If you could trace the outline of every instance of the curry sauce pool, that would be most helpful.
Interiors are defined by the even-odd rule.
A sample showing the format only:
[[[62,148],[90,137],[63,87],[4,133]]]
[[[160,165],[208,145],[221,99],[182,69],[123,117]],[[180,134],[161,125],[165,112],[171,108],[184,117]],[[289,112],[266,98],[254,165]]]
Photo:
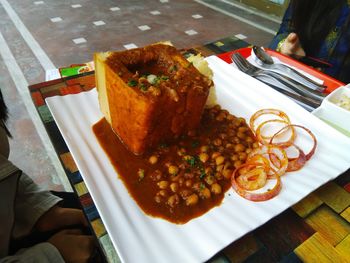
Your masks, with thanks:
[[[143,211],[150,216],[159,217],[174,223],[183,224],[194,218],[202,215],[214,207],[220,205],[224,197],[225,192],[231,187],[230,180],[233,170],[245,161],[249,152],[258,146],[250,129],[243,118],[235,117],[217,105],[204,111],[199,129],[166,143],[162,143],[155,149],[139,157],[128,151],[113,131],[106,120],[102,119],[93,126],[93,131],[103,149],[132,197]]]

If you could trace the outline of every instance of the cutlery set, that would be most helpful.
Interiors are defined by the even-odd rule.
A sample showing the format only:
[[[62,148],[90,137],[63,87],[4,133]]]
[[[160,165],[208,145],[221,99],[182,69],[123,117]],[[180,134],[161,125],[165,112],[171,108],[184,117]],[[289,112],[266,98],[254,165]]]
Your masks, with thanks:
[[[256,57],[256,62],[262,67],[260,68],[251,63],[239,53],[234,53],[231,57],[232,61],[236,64],[237,68],[243,72],[263,82],[276,90],[289,97],[309,111],[311,111],[320,106],[321,102],[326,96],[323,92],[327,87],[318,83],[294,69],[284,64],[274,62],[270,56],[261,47],[254,46],[253,51]]]

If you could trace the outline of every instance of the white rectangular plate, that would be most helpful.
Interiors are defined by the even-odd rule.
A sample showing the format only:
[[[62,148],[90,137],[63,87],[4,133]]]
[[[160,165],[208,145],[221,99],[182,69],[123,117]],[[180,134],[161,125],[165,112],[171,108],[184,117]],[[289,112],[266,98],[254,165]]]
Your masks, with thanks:
[[[271,200],[257,203],[245,200],[231,190],[227,192],[223,202],[219,207],[214,208],[202,216],[182,225],[176,225],[162,219],[155,218],[145,215],[130,196],[94,135],[91,128],[102,116],[99,109],[96,90],[79,94],[48,98],[47,103],[58,126],[74,158],[114,245],[120,257],[123,262],[203,262],[234,241],[263,224],[303,198],[323,184],[336,177],[350,167],[350,156],[347,152],[350,148],[350,139],[330,127],[283,95],[232,67],[216,57],[209,57],[207,60],[214,73],[214,80],[216,87],[217,102],[233,114],[248,119],[256,111],[263,108],[276,108],[285,111],[290,117],[293,123],[306,126],[317,136],[318,146],[315,154],[302,170],[288,174],[282,178],[283,187],[281,193]],[[306,143],[301,140],[299,145]]]

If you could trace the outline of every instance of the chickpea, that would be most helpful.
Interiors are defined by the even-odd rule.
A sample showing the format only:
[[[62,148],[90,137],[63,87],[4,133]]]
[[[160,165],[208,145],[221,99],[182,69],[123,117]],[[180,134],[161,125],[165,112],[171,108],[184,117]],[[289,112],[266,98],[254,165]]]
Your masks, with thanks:
[[[185,186],[189,188],[192,186],[192,180],[186,180],[185,182]]]
[[[227,117],[227,119],[231,121],[235,119],[236,117],[233,115],[229,114]]]
[[[247,156],[252,150],[251,148],[247,148],[245,152],[246,152]]]
[[[222,140],[220,138],[216,138],[215,140],[214,138],[213,144],[216,146],[221,146],[222,144]]]
[[[222,133],[218,136],[223,140],[227,139],[228,135],[224,133]]]
[[[183,177],[180,177],[178,181],[179,185],[182,186],[184,184],[185,180]]]
[[[187,199],[193,192],[191,190],[185,189],[180,192],[180,196],[184,199]]]
[[[168,169],[169,174],[174,175],[175,175],[179,172],[179,168],[178,167],[174,165],[170,165]]]
[[[152,155],[151,157],[150,155],[149,162],[149,163],[154,164],[156,164],[158,161],[158,157],[154,155]]]
[[[238,132],[240,132],[244,133],[248,131],[250,129],[246,126],[242,126],[238,128]]]
[[[201,187],[201,183],[199,182],[197,182],[193,184],[192,188],[197,191],[199,191]]]
[[[240,160],[238,160],[234,162],[234,167],[237,168],[241,165],[242,165],[242,161]]]
[[[248,136],[249,137],[245,137],[247,138],[245,139],[247,143],[253,143],[254,141],[252,137]]]
[[[163,165],[168,168],[173,164],[171,162],[167,162]]]
[[[208,175],[212,174],[213,173],[213,169],[210,167],[206,167],[205,170],[205,174]]]
[[[237,132],[237,137],[240,139],[245,139],[247,136],[245,133],[241,132]]]
[[[172,195],[168,198],[167,204],[171,207],[174,207],[179,204],[179,202],[180,200],[178,195],[176,194]]]
[[[236,153],[237,152],[241,152],[245,151],[246,148],[243,144],[239,143],[241,144],[236,144],[234,149]]]
[[[224,169],[222,173],[222,174],[226,179],[230,179],[232,175],[233,171],[234,170],[228,169]]]
[[[217,156],[215,159],[216,166],[217,165],[219,165],[224,163],[225,159],[225,157],[221,156]]]
[[[246,122],[244,118],[241,117],[237,118],[237,119],[241,125],[246,125]]]
[[[214,194],[220,194],[222,192],[222,188],[221,187],[218,183],[214,183],[211,187],[211,192]]]
[[[244,161],[247,159],[247,153],[245,152],[239,152],[239,160]]]
[[[240,122],[238,118],[236,119],[234,119],[233,122],[232,122],[235,127],[239,127],[240,126]]]
[[[217,150],[219,151],[217,152],[223,153],[225,151],[225,147],[221,146],[219,146]]]
[[[206,187],[204,187],[204,188],[200,190],[199,194],[202,199],[207,199],[211,197],[211,193],[209,189]]]
[[[207,184],[210,185],[214,184],[216,181],[215,177],[211,175],[209,175],[204,178],[206,179],[204,179]]]
[[[211,108],[212,112],[219,112],[221,110],[221,106],[218,104],[217,104]]]
[[[156,195],[154,198],[155,202],[157,203],[161,203],[162,199],[159,195]]]
[[[216,171],[219,172],[221,172],[223,170],[224,166],[222,163],[221,165],[219,165],[216,167]]]
[[[253,148],[258,148],[259,147],[259,143],[258,142],[254,142],[253,144]]]
[[[172,192],[176,193],[178,191],[179,187],[178,183],[174,182],[170,184],[170,188],[172,191]]]
[[[237,144],[241,143],[240,142],[240,139],[236,136],[233,138],[233,142]]]
[[[219,152],[214,152],[211,157],[213,159],[217,159],[215,158],[221,155],[221,153]]]
[[[186,154],[186,149],[182,148],[178,150],[177,153],[179,156],[184,156],[182,155]]]
[[[234,154],[229,158],[233,161],[237,161],[239,158],[238,154]]]
[[[202,153],[207,152],[208,152],[209,148],[207,145],[203,145],[205,146],[201,146],[200,149],[200,150]]]
[[[223,176],[220,172],[216,172],[215,174],[215,178],[218,180],[221,180]]]
[[[167,197],[168,196],[168,192],[165,190],[161,190],[156,194],[163,197]]]
[[[204,163],[208,161],[209,157],[209,155],[207,153],[203,152],[199,154],[199,158],[202,163]]]
[[[191,206],[197,204],[199,199],[197,193],[196,195],[195,193],[187,197],[186,201],[186,205],[189,206]]]
[[[155,170],[155,171],[151,173],[150,177],[152,181],[159,181],[162,177],[162,172],[159,170]]]
[[[183,158],[184,161],[188,161],[192,159],[193,158],[189,155],[185,155]]]
[[[169,185],[169,182],[164,180],[157,183],[157,184],[160,189],[167,189]]]
[[[215,119],[220,122],[222,122],[226,117],[224,114],[220,113],[219,113]]]
[[[225,147],[227,148],[225,149],[233,149],[234,147],[235,146],[231,143],[227,143]]]
[[[195,174],[193,173],[185,173],[184,176],[184,178],[189,179],[190,179],[194,178]]]

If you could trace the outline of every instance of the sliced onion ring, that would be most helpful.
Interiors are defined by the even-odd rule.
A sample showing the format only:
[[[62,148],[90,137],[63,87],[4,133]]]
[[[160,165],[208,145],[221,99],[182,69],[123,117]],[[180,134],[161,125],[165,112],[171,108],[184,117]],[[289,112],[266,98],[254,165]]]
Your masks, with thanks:
[[[309,152],[305,155],[306,159],[307,160],[308,160],[312,157],[315,152],[317,145],[317,140],[315,136],[310,130],[303,126],[294,124],[289,124],[281,129],[277,132],[271,137],[270,143],[273,144],[273,139],[280,133],[284,132],[284,130],[291,126],[303,129],[310,135],[314,143],[313,146]]]
[[[305,153],[297,146],[293,144],[293,145],[299,152],[299,154],[297,158],[289,158],[288,166],[287,171],[288,172],[296,171],[301,169],[305,164],[307,160],[306,157]]]
[[[272,144],[277,145],[281,147],[287,147],[293,144],[293,142],[295,139],[296,135],[294,129],[295,128],[289,124],[291,123],[284,121],[286,120],[275,119],[271,119],[273,120],[268,120],[261,123],[257,128],[255,132],[256,137],[258,141],[262,144]],[[274,122],[276,122],[285,123],[286,127],[287,125],[291,131],[291,134],[289,139],[283,142],[271,143],[272,139],[277,137],[276,133],[270,136],[265,136],[261,134],[261,130],[264,125]],[[285,129],[285,127],[281,128],[278,132],[277,130],[278,136],[282,134],[281,130],[283,129],[284,133],[285,132],[289,129]],[[266,140],[266,139],[270,139],[271,140]]]
[[[243,169],[243,173],[239,173],[239,174],[236,178],[236,180],[240,187],[246,190],[256,190],[261,188],[265,186],[267,179],[267,173],[268,169],[264,165],[251,163],[247,163],[245,166],[239,168],[239,170]]]
[[[269,173],[271,179],[271,175],[276,176],[274,175],[280,176],[284,175],[287,169],[288,165],[288,158],[286,153],[285,150],[278,146],[272,145],[262,145],[261,147],[257,148],[256,148],[248,154],[247,162],[248,161],[249,163],[249,159],[258,154],[259,155],[267,156],[270,161],[270,162],[273,166],[275,162],[276,164],[276,159],[274,162],[271,160],[271,156],[274,156],[274,158],[278,158],[279,164],[279,165],[275,167],[279,170],[275,171],[270,164],[270,171],[273,171],[273,174]]]
[[[239,176],[239,171],[243,168],[248,165],[252,165],[251,163],[247,163],[238,167],[233,173],[231,179],[231,184],[234,190],[241,196],[246,199],[253,201],[265,201],[270,199],[276,196],[280,191],[282,187],[281,180],[279,176],[277,175],[275,176],[276,180],[276,183],[272,189],[269,189],[265,192],[254,192],[248,191],[240,186],[237,181],[235,177]],[[264,166],[261,164],[255,164],[258,166]]]
[[[270,114],[275,115],[279,117],[285,121],[290,124],[290,120],[286,113],[283,112],[283,111],[276,109],[261,109],[253,114],[250,119],[250,124],[249,122],[250,127],[254,132],[255,130],[254,123],[259,117],[263,115]]]

